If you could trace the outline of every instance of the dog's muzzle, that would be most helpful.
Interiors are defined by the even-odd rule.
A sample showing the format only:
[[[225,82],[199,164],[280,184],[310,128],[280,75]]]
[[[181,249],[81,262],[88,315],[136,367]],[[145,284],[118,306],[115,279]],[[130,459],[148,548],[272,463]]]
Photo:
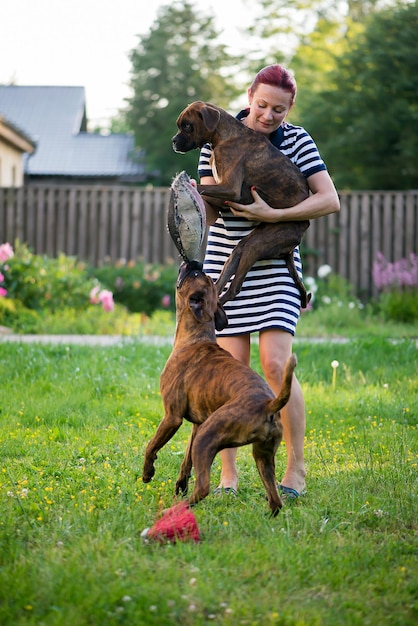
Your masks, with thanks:
[[[173,137],[172,140],[172,148],[174,152],[178,153],[182,153],[184,154],[185,152],[181,150],[179,150],[176,138],[177,137]]]
[[[186,262],[186,261],[182,263],[179,269],[177,284],[177,288],[180,288],[187,277],[192,276],[197,277],[198,275],[203,273],[203,265],[201,262],[194,260]]]
[[[197,144],[193,141],[191,142],[183,136],[177,133],[172,139],[172,147],[175,153],[185,154],[190,151],[198,148]]]

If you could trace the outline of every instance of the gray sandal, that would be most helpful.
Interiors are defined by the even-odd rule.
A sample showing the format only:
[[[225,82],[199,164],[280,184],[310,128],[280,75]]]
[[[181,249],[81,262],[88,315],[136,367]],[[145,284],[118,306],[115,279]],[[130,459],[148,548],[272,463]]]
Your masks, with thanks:
[[[236,490],[232,487],[228,487],[224,488],[220,486],[220,487],[215,488],[213,492],[216,495],[221,495],[224,493],[227,495],[232,495],[236,497],[237,495],[237,490]]]

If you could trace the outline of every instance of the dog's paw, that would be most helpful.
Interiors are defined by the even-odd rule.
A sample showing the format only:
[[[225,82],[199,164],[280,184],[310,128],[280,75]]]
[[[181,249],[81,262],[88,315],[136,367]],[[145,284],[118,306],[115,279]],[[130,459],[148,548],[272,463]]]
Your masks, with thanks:
[[[145,484],[151,481],[155,473],[155,469],[153,465],[149,466],[144,466],[143,472],[142,475],[142,480]]]
[[[188,491],[188,480],[186,479],[181,479],[176,482],[175,490],[175,494],[178,495],[181,493],[182,495],[186,495]]]

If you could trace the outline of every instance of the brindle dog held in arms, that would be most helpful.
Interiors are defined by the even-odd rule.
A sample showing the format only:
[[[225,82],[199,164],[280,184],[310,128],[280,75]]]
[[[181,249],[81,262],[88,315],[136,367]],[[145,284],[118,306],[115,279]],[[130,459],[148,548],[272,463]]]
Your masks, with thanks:
[[[253,203],[250,187],[255,186],[258,193],[272,208],[289,208],[304,200],[310,194],[306,180],[296,165],[263,135],[246,127],[238,120],[222,109],[209,103],[198,101],[188,106],[177,118],[178,133],[171,139],[175,152],[184,153],[210,143],[213,149],[211,164],[217,185],[198,185],[199,192],[211,206],[224,207],[224,200],[245,204]],[[309,224],[309,220],[260,224],[236,246],[226,263],[216,283],[219,295],[230,278],[234,277],[227,291],[220,298],[221,304],[232,300],[240,290],[246,274],[256,261],[281,258],[285,260],[290,274],[301,293],[301,304],[304,309],[310,299],[294,265],[293,250],[300,242]]]
[[[216,343],[215,326],[219,331],[227,325],[226,315],[218,300],[217,290],[211,278],[203,272],[201,263],[192,261],[181,264],[176,292],[177,325],[173,350],[160,377],[160,386],[165,414],[154,436],[146,448],[142,479],[147,484],[155,474],[154,464],[159,450],[174,436],[185,418],[193,424],[192,433],[176,484],[176,493],[187,493],[189,479],[194,466],[196,480],[194,490],[189,499],[189,504],[195,504],[207,496],[210,490],[210,471],[215,455],[222,449],[252,444],[253,455],[262,481],[266,489],[268,505],[275,516],[283,505],[277,489],[275,471],[275,455],[282,438],[281,409],[289,401],[293,372],[297,362],[294,354],[287,361],[280,394],[277,398],[262,377],[246,365],[235,359]]]

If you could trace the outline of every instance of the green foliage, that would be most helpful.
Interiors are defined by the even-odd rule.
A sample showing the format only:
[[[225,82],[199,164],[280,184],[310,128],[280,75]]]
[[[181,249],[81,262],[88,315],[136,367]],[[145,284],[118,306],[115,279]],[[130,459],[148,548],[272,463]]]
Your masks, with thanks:
[[[382,313],[385,320],[400,322],[411,324],[418,321],[418,289],[404,289],[395,289],[388,292],[384,292],[380,294],[378,302],[379,309]]]
[[[113,264],[106,264],[98,268],[90,268],[91,275],[113,292],[114,301],[127,307],[130,312],[142,312],[150,316],[157,309],[164,308],[175,311],[175,287],[178,271],[178,267],[174,265],[160,265],[130,262],[126,264],[117,263]]]
[[[418,164],[418,139],[415,131],[418,123],[417,97],[418,83],[416,68],[418,64],[418,49],[416,45],[416,34],[418,27],[418,6],[416,2],[409,4],[398,3],[397,7],[371,13],[364,22],[364,31],[355,29],[352,35],[348,32],[347,49],[335,57],[335,68],[326,78],[320,92],[301,99],[299,103],[299,118],[301,123],[306,126],[315,138],[328,165],[337,187],[356,189],[407,189],[416,187]],[[300,88],[306,90],[307,85],[303,84]]]
[[[288,502],[274,520],[268,515],[264,492],[249,446],[237,450],[240,481],[237,499],[210,495],[193,509],[203,538],[200,544],[155,545],[144,543],[140,535],[173,501],[174,486],[191,427],[186,422],[158,455],[155,478],[146,486],[140,479],[144,450],[162,416],[159,376],[172,347],[133,342],[114,347],[14,345],[0,344],[1,407],[0,518],[0,624],[75,625],[81,626],[130,624],[162,626],[252,625],[281,626],[350,626],[364,624],[384,626],[413,626],[417,618],[416,557],[417,381],[413,367],[416,357],[416,343],[360,340],[345,345],[298,343],[298,376],[305,394],[308,423],[305,446],[308,469],[308,494],[296,503]],[[277,454],[277,475],[281,477],[287,453],[282,445]],[[335,391],[331,388],[332,360],[339,360]],[[219,459],[215,459],[211,475],[212,489],[219,478]],[[257,346],[253,346],[252,365],[260,372]]]
[[[307,290],[313,295],[307,311],[302,314],[308,315],[313,311],[322,313],[316,317],[327,319],[329,325],[329,329],[334,331],[338,328],[353,327],[361,327],[363,317],[362,313],[364,308],[363,304],[356,297],[352,286],[349,282],[339,275],[334,273],[329,265],[323,265],[318,268],[316,277],[307,276],[304,280]]]
[[[353,286],[345,279],[332,271],[332,268],[328,265],[323,265],[318,268],[316,278],[308,277],[306,279],[308,287],[313,293],[313,308],[317,308],[326,307],[334,303],[340,306],[347,306],[351,309],[357,308],[361,308],[361,304],[354,294]]]
[[[332,2],[323,0],[259,0],[260,12],[248,29],[250,39],[255,36],[262,41],[262,45],[252,51],[251,58],[256,59],[249,63],[251,70],[250,75],[258,71],[262,66],[272,63],[283,63],[295,71],[299,87],[301,87],[299,98],[309,97],[309,92],[323,89],[329,78],[328,74],[330,67],[334,67],[334,59],[338,51],[344,48],[347,24],[362,23],[367,16],[379,8],[380,0],[349,0],[345,3]]]
[[[379,296],[377,302],[377,307],[383,315],[384,319],[398,322],[408,323],[412,323],[418,320],[418,256],[412,252],[408,257],[394,262],[390,262],[386,260],[383,254],[379,252],[373,264],[372,274],[375,285],[379,291]]]
[[[334,73],[338,66],[338,60],[347,49],[348,43],[347,24],[340,20],[332,21],[328,18],[319,18],[313,31],[300,39],[296,52],[291,61],[291,66],[297,80],[298,90],[294,108],[290,112],[290,118],[293,123],[303,125],[313,132],[310,125],[311,117],[313,117],[322,93],[331,89],[335,89],[334,78]],[[350,27],[351,37],[363,27],[357,25]]]
[[[140,330],[142,321],[141,317],[129,314],[126,308],[117,304],[112,311],[105,311],[102,307],[90,305],[87,309],[82,312],[76,309],[69,308],[65,308],[59,311],[53,312],[46,311],[37,317],[36,324],[31,332],[48,335],[137,335]],[[30,332],[19,328],[19,332]]]
[[[81,263],[74,257],[69,257],[62,254],[55,258],[33,254],[26,245],[17,242],[14,252],[14,256],[7,261],[7,269],[3,269],[8,298],[17,301],[27,309],[38,311],[48,310],[53,312],[65,307],[74,308],[78,310],[86,309],[89,305],[89,295],[92,288],[98,285],[97,281],[88,279],[85,264]]]
[[[318,268],[318,277],[305,276],[304,281],[307,289],[313,296],[308,308],[303,311],[297,328],[297,337],[323,337],[328,335],[349,337],[370,336],[402,337],[413,336],[417,333],[418,309],[418,295],[416,290],[402,290],[396,289],[381,294],[377,302],[371,301],[364,304],[355,295],[351,284],[343,278],[337,274],[333,273],[330,266],[325,265]]]
[[[159,309],[167,309],[172,317],[175,309],[174,292],[178,270],[174,264],[162,266],[142,263],[108,264],[98,268],[89,267],[73,258],[61,254],[57,259],[33,254],[27,247],[17,242],[11,257],[1,264],[2,287],[7,293],[0,298],[0,324],[21,333],[74,334],[136,334],[140,332],[149,332],[149,318]],[[100,294],[107,294],[107,302],[100,298]],[[119,304],[113,311],[113,301]],[[141,313],[137,317],[131,313]]]
[[[7,291],[6,296],[0,298],[0,325],[8,327],[19,333],[36,333],[45,330],[52,333],[54,325],[48,326],[44,321],[65,316],[66,311],[73,311],[77,322],[74,327],[78,327],[84,313],[91,309],[97,313],[100,308],[90,303],[90,293],[93,288],[100,290],[98,281],[88,276],[86,266],[75,258],[61,254],[58,258],[51,258],[44,255],[34,255],[27,246],[16,242],[13,255],[0,265],[3,287]],[[72,325],[68,324],[68,332],[76,332],[71,330]]]
[[[66,309],[74,309],[78,314],[89,307],[89,296],[90,290],[98,285],[97,281],[88,279],[85,266],[81,264],[74,258],[61,255],[56,259],[34,254],[26,246],[16,242],[14,253],[1,267],[4,285],[8,296],[0,299],[0,324],[21,333],[33,333],[39,331],[39,323],[43,316],[56,314]]]
[[[217,43],[217,34],[213,25],[213,17],[200,14],[190,2],[174,2],[160,8],[157,19],[147,34],[141,36],[138,46],[131,53],[131,86],[134,94],[128,101],[126,116],[129,126],[135,133],[137,145],[146,152],[146,165],[148,172],[155,184],[164,185],[170,184],[175,174],[183,169],[196,176],[198,156],[195,151],[183,156],[175,153],[171,146],[171,139],[177,130],[175,122],[180,112],[193,100],[211,101],[220,106],[226,106],[237,93],[235,84],[227,74],[227,68],[234,64],[236,73],[237,59],[228,56],[223,45]]]
[[[0,298],[0,325],[11,329],[15,332],[29,334],[36,333],[39,320],[41,316],[39,312],[27,308],[18,300],[11,300],[8,298]]]

